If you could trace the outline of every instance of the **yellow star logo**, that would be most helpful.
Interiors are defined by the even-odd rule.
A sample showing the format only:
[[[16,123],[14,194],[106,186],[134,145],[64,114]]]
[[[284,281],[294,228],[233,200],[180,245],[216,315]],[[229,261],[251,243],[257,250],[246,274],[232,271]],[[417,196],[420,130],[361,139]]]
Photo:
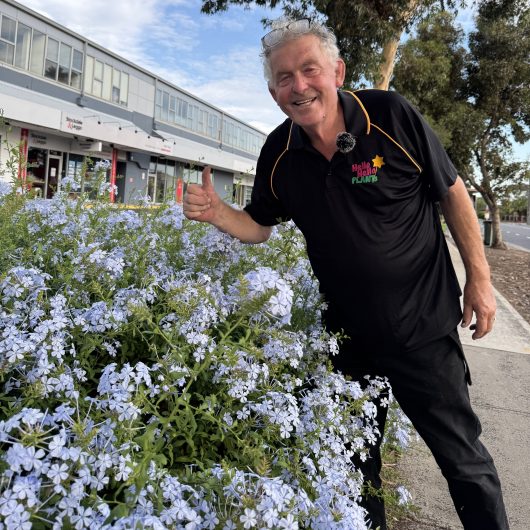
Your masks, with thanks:
[[[384,165],[385,165],[385,162],[383,161],[383,157],[376,155],[374,159],[372,159],[373,165],[373,167],[380,168]]]

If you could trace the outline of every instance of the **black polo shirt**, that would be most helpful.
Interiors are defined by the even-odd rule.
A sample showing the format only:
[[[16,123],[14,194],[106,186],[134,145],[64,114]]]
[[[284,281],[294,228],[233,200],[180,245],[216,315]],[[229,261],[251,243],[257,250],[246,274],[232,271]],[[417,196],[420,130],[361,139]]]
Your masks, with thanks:
[[[459,299],[460,291],[441,228],[435,202],[444,197],[457,177],[457,172],[433,131],[415,108],[396,92],[365,90],[354,92],[339,92],[346,127],[357,139],[354,149],[346,154],[336,152],[330,162],[313,147],[304,131],[289,119],[270,134],[259,157],[252,199],[246,210],[257,223],[268,227],[291,218],[305,236],[309,258],[321,290],[329,304],[328,325],[334,330],[344,329],[350,336],[415,347],[445,335],[455,328],[461,317]]]

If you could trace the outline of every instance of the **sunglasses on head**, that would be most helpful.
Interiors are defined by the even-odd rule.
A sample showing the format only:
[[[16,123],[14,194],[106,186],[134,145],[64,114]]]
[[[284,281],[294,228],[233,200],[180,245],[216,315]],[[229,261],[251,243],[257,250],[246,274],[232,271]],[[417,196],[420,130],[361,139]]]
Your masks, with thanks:
[[[272,30],[263,36],[261,40],[263,48],[270,48],[275,46],[279,42],[282,35],[287,31],[293,34],[303,34],[309,31],[311,23],[310,18],[302,18],[304,19],[295,20],[288,23],[281,27]]]

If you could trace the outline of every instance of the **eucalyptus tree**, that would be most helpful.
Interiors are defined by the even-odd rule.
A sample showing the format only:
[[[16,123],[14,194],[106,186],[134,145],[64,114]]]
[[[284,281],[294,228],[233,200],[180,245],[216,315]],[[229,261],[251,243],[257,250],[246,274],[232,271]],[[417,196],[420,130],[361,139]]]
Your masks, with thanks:
[[[483,2],[479,7],[476,19],[476,29],[466,37],[454,23],[454,17],[446,13],[437,14],[419,24],[416,35],[402,46],[391,84],[416,105],[437,131],[462,177],[481,194],[491,213],[494,247],[505,248],[500,227],[500,204],[528,175],[528,162],[514,160],[513,142],[524,143],[530,139],[530,7],[517,0],[493,0]]]
[[[433,8],[455,8],[463,3],[459,0],[383,0],[202,0],[201,12],[209,14],[214,14],[226,10],[232,5],[241,5],[247,7],[253,5],[271,8],[280,7],[285,14],[290,16],[315,18],[334,29],[342,56],[346,63],[347,78],[346,82],[351,86],[371,85],[383,89],[387,89],[391,78],[396,55],[402,35]],[[265,19],[264,26],[269,22]]]

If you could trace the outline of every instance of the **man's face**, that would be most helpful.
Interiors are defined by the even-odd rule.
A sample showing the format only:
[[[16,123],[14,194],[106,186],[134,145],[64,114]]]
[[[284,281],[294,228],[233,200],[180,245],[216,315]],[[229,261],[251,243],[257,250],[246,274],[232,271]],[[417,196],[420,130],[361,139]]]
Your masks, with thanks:
[[[269,87],[270,93],[285,114],[291,118],[297,124],[306,129],[315,128],[333,121],[338,110],[337,88],[341,86],[344,80],[345,68],[342,59],[334,62],[322,51],[318,37],[311,35],[305,35],[294,40],[289,41],[272,51],[270,58],[272,77]]]

